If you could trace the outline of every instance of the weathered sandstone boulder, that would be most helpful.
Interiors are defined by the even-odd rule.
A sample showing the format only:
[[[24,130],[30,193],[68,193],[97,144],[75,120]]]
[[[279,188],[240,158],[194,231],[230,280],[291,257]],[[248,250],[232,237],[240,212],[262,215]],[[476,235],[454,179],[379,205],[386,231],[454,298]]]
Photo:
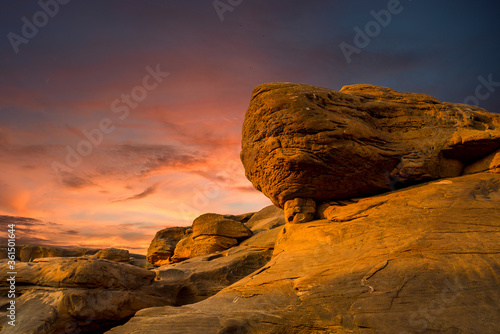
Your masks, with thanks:
[[[237,245],[238,243],[252,235],[253,233],[245,224],[232,218],[237,216],[224,215],[209,213],[200,216],[194,220],[192,227],[192,235],[180,240],[175,249],[170,262],[179,262],[189,258],[206,255],[226,250]]]
[[[166,228],[157,232],[150,245],[148,249],[147,256],[148,261],[155,266],[159,266],[170,263],[170,258],[174,255],[174,251],[177,244],[180,240],[188,236],[192,233],[192,229],[189,227],[172,227],[170,228]]]
[[[284,216],[284,210],[274,205],[270,205],[255,213],[245,224],[248,227],[254,232],[258,232],[262,230],[269,230],[282,225],[286,223]]]
[[[119,262],[129,263],[130,261],[130,254],[128,250],[122,249],[110,248],[106,248],[108,249],[103,249],[99,251],[91,257],[93,257],[99,259],[104,259],[112,261]]]
[[[193,221],[192,229],[193,233],[192,235],[195,239],[200,236],[218,236],[232,238],[239,240],[247,238],[252,235],[251,230],[242,223],[233,219],[229,219],[222,215],[209,213],[200,216]]]
[[[237,239],[221,236],[202,235],[195,238],[193,238],[193,242],[191,250],[190,258],[200,256],[211,254],[222,251],[228,249],[237,245],[238,243]]]
[[[194,239],[190,236],[180,240],[175,248],[173,256],[171,258],[171,262],[175,263],[176,262],[180,262],[189,259],[191,256],[194,243]]]
[[[286,201],[296,198],[312,199],[317,202],[367,196],[423,181],[461,175],[464,166],[487,156],[500,148],[500,115],[489,113],[478,107],[454,103],[443,103],[428,95],[412,93],[400,93],[388,88],[366,85],[356,85],[343,87],[340,92],[308,85],[288,83],[269,83],[255,88],[244,120],[241,157],[247,178],[279,207],[283,208]]]
[[[23,245],[20,246],[19,255],[20,261],[25,262],[39,258],[52,257],[75,257],[87,255],[92,255],[98,252],[100,249],[80,248],[67,248],[47,246]]]
[[[124,325],[113,329],[107,333],[284,333],[306,334],[311,333],[468,333],[491,334],[500,333],[500,288],[498,280],[500,273],[500,174],[488,172],[434,181],[377,196],[341,203],[328,211],[330,219],[316,220],[300,224],[288,224],[283,227],[277,242],[272,260],[260,269],[209,298],[197,303],[180,307],[158,307],[141,310]]]

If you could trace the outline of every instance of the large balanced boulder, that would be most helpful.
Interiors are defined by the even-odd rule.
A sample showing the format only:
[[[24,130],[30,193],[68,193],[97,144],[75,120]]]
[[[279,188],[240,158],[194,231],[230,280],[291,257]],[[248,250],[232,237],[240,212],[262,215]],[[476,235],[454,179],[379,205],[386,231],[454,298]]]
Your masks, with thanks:
[[[191,234],[192,230],[190,227],[169,227],[161,230],[157,232],[150,245],[147,252],[147,261],[155,266],[159,266],[170,263],[170,259],[174,254],[175,249],[177,244],[181,239],[185,238]]]
[[[489,113],[478,107],[454,103],[443,103],[431,96],[413,93],[401,93],[391,89],[369,85],[356,85],[343,87],[339,92],[328,89],[301,84],[285,83],[269,83],[255,88],[244,120],[241,157],[247,178],[279,207],[284,208],[286,201],[300,198],[321,201],[368,196],[423,181],[461,175],[464,166],[489,155],[500,147],[500,115]]]
[[[340,203],[326,210],[330,218],[298,224],[287,224],[283,227],[276,243],[272,260],[260,269],[209,298],[197,303],[180,307],[158,307],[141,310],[124,325],[112,329],[109,333],[125,334],[140,333],[281,333],[285,334],[354,333],[394,333],[398,334],[421,333],[467,333],[490,334],[500,333],[500,288],[498,278],[500,274],[500,174],[488,172],[434,181],[373,197]]]

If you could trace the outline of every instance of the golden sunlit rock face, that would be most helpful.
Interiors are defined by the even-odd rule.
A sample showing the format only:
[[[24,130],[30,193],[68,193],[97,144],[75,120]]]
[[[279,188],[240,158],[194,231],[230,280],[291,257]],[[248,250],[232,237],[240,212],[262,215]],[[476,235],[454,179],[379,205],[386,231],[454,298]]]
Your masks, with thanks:
[[[500,250],[497,243],[500,238],[500,173],[484,172],[470,175],[438,180],[377,196],[330,205],[324,214],[329,218],[298,224],[286,224],[277,237],[272,260],[258,270],[206,300],[192,305],[143,309],[126,324],[111,330],[111,334],[146,333],[251,333],[495,333],[500,331],[498,272],[500,265]]]
[[[244,120],[241,157],[247,178],[277,206],[284,207],[286,201],[295,198],[311,198],[316,201],[368,196],[393,189],[394,184],[401,185],[441,178],[460,176],[464,166],[493,152],[500,147],[500,116],[474,106],[452,103],[443,103],[428,95],[413,93],[401,93],[389,88],[367,85],[353,85],[342,88],[339,92],[328,89],[301,84],[285,83],[268,83],[255,88]]]

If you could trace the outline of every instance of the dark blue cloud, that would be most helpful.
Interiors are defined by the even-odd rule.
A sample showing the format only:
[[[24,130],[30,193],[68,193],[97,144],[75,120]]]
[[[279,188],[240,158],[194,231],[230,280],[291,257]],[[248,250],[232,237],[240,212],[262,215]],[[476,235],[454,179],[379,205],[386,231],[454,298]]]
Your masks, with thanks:
[[[381,30],[359,54],[352,54],[352,63],[347,63],[338,44],[344,42],[353,44],[355,26],[364,29],[367,23],[374,20],[371,11],[378,12],[387,8],[389,0],[336,2],[328,1],[244,1],[232,11],[224,12],[225,21],[221,22],[210,1],[93,1],[73,0],[59,8],[59,13],[49,21],[27,45],[20,45],[20,52],[15,54],[6,36],[10,32],[20,33],[23,15],[29,19],[40,9],[37,1],[21,2],[10,0],[1,3],[0,44],[0,86],[25,95],[24,99],[31,99],[36,106],[18,105],[0,96],[1,121],[20,127],[31,122],[79,122],[66,106],[100,98],[95,113],[105,112],[111,101],[143,76],[145,66],[160,63],[170,72],[175,82],[163,96],[164,102],[189,108],[190,103],[206,100],[224,100],[228,95],[246,98],[254,85],[270,81],[293,81],[339,89],[346,84],[369,83],[387,86],[400,90],[427,93],[445,101],[461,102],[479,86],[478,77],[491,75],[495,82],[500,81],[500,66],[497,59],[500,49],[498,1],[483,1],[479,4],[468,1],[401,0],[401,13],[392,16],[389,24]],[[479,104],[491,111],[500,111],[500,88]]]

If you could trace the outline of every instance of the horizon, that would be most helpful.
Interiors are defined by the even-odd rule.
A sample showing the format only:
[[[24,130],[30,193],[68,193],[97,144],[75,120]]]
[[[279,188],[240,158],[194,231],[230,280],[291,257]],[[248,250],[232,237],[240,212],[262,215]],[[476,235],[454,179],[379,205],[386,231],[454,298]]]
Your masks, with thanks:
[[[140,2],[136,0],[97,2],[43,0],[21,3],[10,0],[2,3],[2,34],[0,92],[0,165],[3,171],[0,181],[0,226],[15,222],[18,227],[17,244],[98,248],[126,248],[132,253],[144,253],[156,232],[166,227],[191,225],[193,219],[204,213],[239,214],[257,211],[273,203],[247,181],[239,158],[242,125],[253,87],[268,82],[296,82],[338,90],[347,85],[367,83],[402,91],[427,94],[447,102],[476,104],[490,112],[500,113],[500,66],[497,59],[500,49],[498,6],[494,1],[484,1],[481,6],[465,1],[354,1],[340,4],[321,0],[310,5],[296,1],[234,1],[232,6],[225,1],[193,1],[188,4],[157,1]]]

